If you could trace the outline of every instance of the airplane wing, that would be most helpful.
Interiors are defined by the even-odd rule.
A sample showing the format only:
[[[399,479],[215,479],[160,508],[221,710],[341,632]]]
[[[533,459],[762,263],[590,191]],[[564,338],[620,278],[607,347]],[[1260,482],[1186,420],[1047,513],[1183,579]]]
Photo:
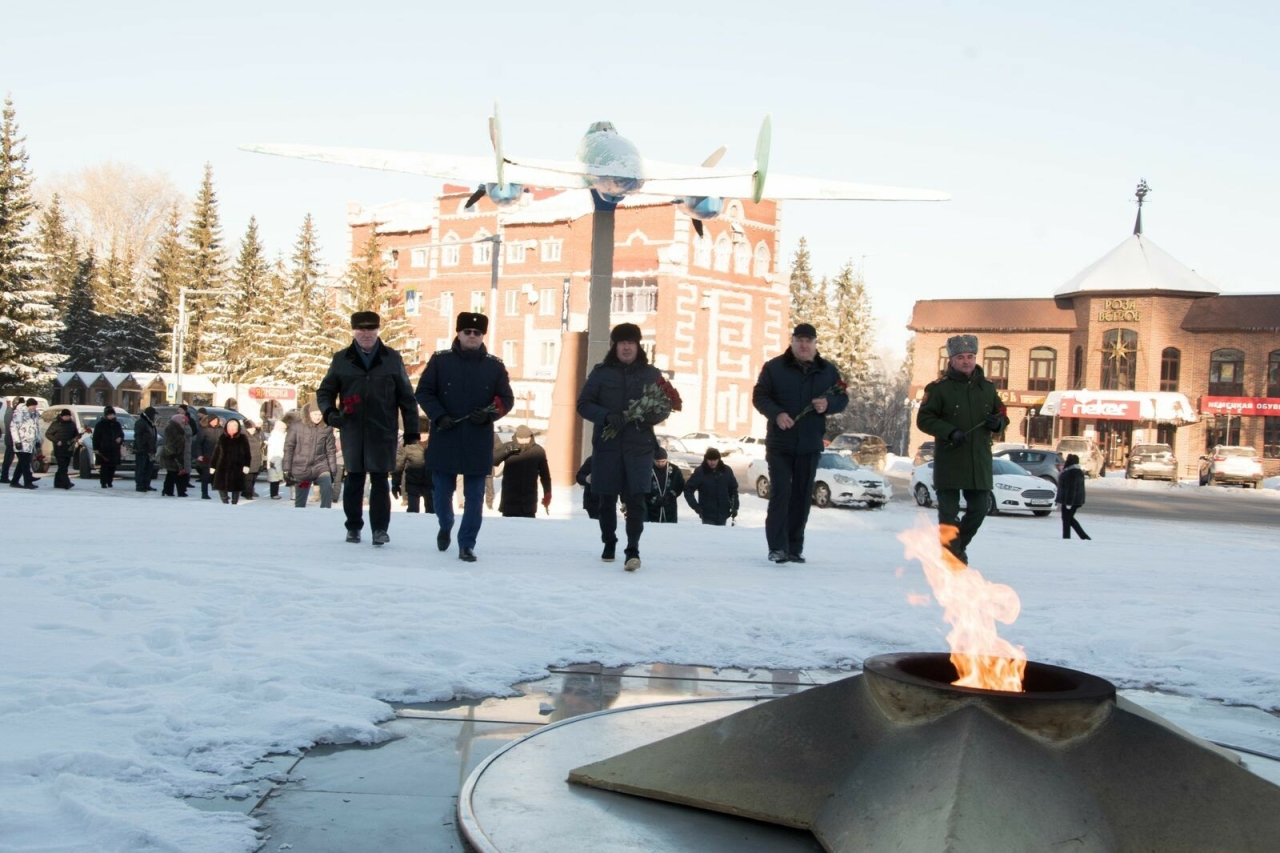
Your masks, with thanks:
[[[791,176],[769,173],[765,181],[763,197],[778,200],[861,200],[884,201],[950,201],[949,193],[934,190],[860,184],[804,177]],[[715,196],[725,198],[753,198],[753,179],[749,172],[746,176],[730,177],[703,177],[691,176],[685,179],[647,180],[643,187],[643,193],[675,197],[692,196]]]

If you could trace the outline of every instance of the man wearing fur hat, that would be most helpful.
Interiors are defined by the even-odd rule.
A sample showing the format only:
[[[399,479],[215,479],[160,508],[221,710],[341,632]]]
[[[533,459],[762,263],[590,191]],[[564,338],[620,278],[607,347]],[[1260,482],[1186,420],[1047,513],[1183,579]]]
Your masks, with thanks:
[[[494,465],[503,464],[502,486],[499,510],[504,517],[536,517],[538,502],[538,486],[540,481],[542,488],[542,507],[548,512],[552,494],[549,466],[545,451],[534,439],[534,433],[528,426],[522,424],[516,428],[513,441],[504,444],[494,453]]]
[[[457,316],[455,340],[450,348],[433,353],[420,379],[414,397],[428,417],[431,431],[426,453],[426,468],[432,472],[433,504],[439,523],[437,546],[440,551],[449,549],[455,517],[453,503],[458,475],[463,477],[464,508],[458,533],[459,559],[473,563],[477,559],[474,551],[481,528],[486,477],[491,474],[494,462],[494,422],[510,411],[515,401],[506,368],[500,359],[488,353],[484,341],[489,319],[483,314],[465,311]]]
[[[109,405],[104,407],[103,416],[96,423],[93,430],[93,445],[99,468],[100,488],[113,488],[115,472],[121,460],[124,437],[123,429],[116,417],[115,409]]]
[[[363,499],[366,477],[369,482],[369,517],[375,548],[390,542],[388,532],[391,507],[389,476],[395,465],[401,418],[405,443],[418,442],[419,430],[418,412],[401,354],[386,346],[379,338],[380,316],[369,310],[352,314],[353,344],[335,353],[327,373],[317,389],[315,400],[326,424],[339,430],[345,471],[343,502],[346,518],[347,542],[359,543],[363,526]]]
[[[942,377],[927,386],[916,420],[918,428],[937,438],[933,470],[934,487],[937,494],[940,531],[944,544],[960,562],[968,564],[967,547],[981,526],[990,508],[993,488],[992,435],[1001,432],[1008,423],[1004,405],[994,384],[987,380],[977,363],[978,339],[973,335],[955,335],[947,340],[948,367]],[[960,517],[959,503],[962,492],[966,505],[964,516]]]
[[[661,372],[650,365],[641,346],[641,329],[634,324],[624,322],[611,331],[611,347],[602,363],[592,369],[577,401],[577,411],[585,419],[593,423],[591,487],[600,497],[599,521],[603,545],[602,561],[611,562],[615,559],[617,519],[617,497],[622,496],[626,514],[625,570],[634,571],[640,567],[639,543],[647,514],[645,505],[651,482],[656,442],[653,427],[667,416],[655,416],[645,421],[627,420],[626,412],[631,403],[642,396],[646,387],[661,378]],[[617,432],[608,439],[603,434],[606,426]]]

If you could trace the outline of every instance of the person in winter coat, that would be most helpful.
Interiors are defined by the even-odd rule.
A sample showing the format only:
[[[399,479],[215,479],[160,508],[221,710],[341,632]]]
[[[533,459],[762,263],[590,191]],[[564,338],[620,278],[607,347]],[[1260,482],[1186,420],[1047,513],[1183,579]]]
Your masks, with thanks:
[[[715,448],[707,448],[703,463],[696,469],[687,482],[685,492],[686,500],[695,513],[699,515],[703,524],[724,526],[730,518],[736,518],[739,506],[738,489],[736,476],[732,470],[722,462],[720,452]]]
[[[175,490],[178,497],[186,497],[188,486],[184,465],[189,464],[191,436],[186,410],[180,410],[172,415],[163,432],[163,445],[159,455],[159,461],[166,472],[161,494],[165,496],[175,496]]]
[[[25,407],[25,398],[15,397],[5,406],[1,400],[0,405],[3,409],[2,417],[3,429],[4,451],[1,483],[10,483],[10,472],[16,456],[14,440],[10,431],[15,414]]]
[[[240,421],[233,418],[227,421],[224,432],[218,437],[212,457],[213,485],[223,503],[238,504],[240,497],[245,490],[251,462],[252,453],[249,442],[241,429]]]
[[[218,416],[205,413],[199,423],[198,433],[194,436],[193,449],[193,464],[199,476],[202,499],[211,499],[210,488],[212,481],[212,456],[219,438],[223,434],[222,421]]]
[[[317,390],[316,401],[326,424],[340,431],[344,471],[343,501],[348,543],[359,543],[364,524],[363,513],[365,482],[369,481],[369,513],[373,545],[378,548],[390,541],[388,531],[391,513],[389,474],[394,469],[401,419],[405,443],[418,443],[420,432],[418,412],[402,357],[379,339],[380,317],[370,310],[352,314],[353,344],[334,354],[329,369]]]
[[[94,427],[93,434],[93,444],[94,452],[99,469],[100,488],[113,488],[115,472],[121,460],[124,437],[123,429],[116,417],[115,409],[111,406],[104,406],[103,417],[99,418]]]
[[[32,470],[32,462],[40,447],[40,415],[38,409],[39,402],[34,398],[28,398],[23,408],[14,414],[8,433],[12,439],[17,462],[10,484],[14,488],[38,489]]]
[[[283,459],[284,447],[289,423],[296,417],[296,412],[289,412],[282,419],[274,421],[266,442],[267,472],[270,498],[275,501],[280,499],[280,485],[284,478]]]
[[[505,443],[494,457],[495,464],[504,464],[499,508],[503,517],[535,517],[538,503],[538,482],[542,485],[542,507],[549,510],[552,495],[550,471],[544,448],[537,444],[532,430],[527,425],[521,425],[516,428],[513,441]]]
[[[157,451],[157,427],[155,423],[156,411],[154,407],[147,406],[135,421],[134,432],[135,476],[135,490],[139,492],[156,491],[151,483],[155,462],[154,457]]]
[[[926,386],[916,420],[918,428],[937,439],[933,469],[934,486],[937,496],[940,533],[944,546],[961,562],[967,564],[967,548],[983,523],[991,505],[993,486],[992,435],[1003,431],[1008,422],[1004,406],[994,384],[987,380],[977,363],[978,339],[973,335],[955,335],[947,340],[948,368],[942,377]],[[960,519],[959,506],[962,491],[966,504],[965,515]]]
[[[1085,476],[1077,454],[1069,454],[1065,460],[1065,466],[1060,475],[1056,501],[1061,507],[1063,538],[1069,540],[1072,529],[1082,541],[1092,539],[1084,530],[1075,516],[1078,509],[1085,504]]]
[[[818,354],[815,327],[808,323],[800,323],[794,328],[789,350],[765,363],[753,391],[753,405],[767,420],[765,448],[770,490],[765,527],[769,560],[776,563],[805,562],[803,555],[805,534],[818,463],[823,449],[827,416],[840,413],[847,406],[848,397],[839,389],[843,381],[837,368]]]
[[[247,419],[244,422],[244,436],[249,445],[250,453],[249,470],[245,476],[245,482],[242,494],[246,500],[256,500],[256,481],[263,466],[264,438],[256,423]]]
[[[434,514],[431,473],[426,466],[426,436],[417,443],[406,445],[399,451],[392,479],[392,494],[394,498],[406,500],[407,512],[418,513],[425,503],[425,513]]]
[[[323,423],[321,412],[312,401],[305,406],[300,417],[294,420],[286,434],[283,455],[283,470],[285,482],[296,487],[295,507],[304,508],[313,483],[318,487],[321,507],[326,509],[331,507],[332,481],[337,469],[336,447],[333,429]]]
[[[582,506],[592,520],[598,519],[599,509],[599,497],[594,491],[591,486],[592,458],[588,455],[575,475],[575,480],[583,489]]]
[[[639,543],[646,515],[645,502],[649,490],[656,443],[653,427],[667,416],[653,416],[643,422],[627,419],[626,412],[631,403],[642,396],[646,387],[656,383],[662,374],[648,363],[647,357],[640,345],[642,331],[635,324],[623,323],[612,329],[610,349],[603,361],[592,369],[577,400],[577,412],[594,425],[592,437],[592,488],[600,497],[599,521],[603,546],[602,561],[611,562],[615,559],[617,519],[617,500],[620,496],[625,506],[626,522],[625,570],[634,571],[640,567]],[[606,425],[617,432],[610,438],[603,437]]]
[[[647,521],[657,523],[677,523],[679,498],[684,493],[686,485],[683,475],[678,467],[669,463],[667,451],[659,445],[654,451],[654,464],[651,475],[651,489],[647,499]]]
[[[433,500],[438,522],[437,549],[448,550],[455,517],[453,503],[457,477],[463,476],[464,509],[458,533],[459,558],[472,563],[477,559],[474,551],[482,521],[485,478],[492,475],[494,460],[494,422],[509,412],[515,401],[505,364],[487,352],[484,341],[489,319],[481,313],[462,312],[454,323],[457,334],[451,348],[433,353],[418,384],[415,397],[431,423],[431,435],[427,450],[427,466],[433,473]]]
[[[80,447],[79,430],[74,420],[71,410],[63,408],[59,413],[59,417],[51,423],[45,433],[45,438],[51,441],[57,468],[54,480],[54,488],[69,489],[76,485],[70,481],[68,470],[70,463]]]

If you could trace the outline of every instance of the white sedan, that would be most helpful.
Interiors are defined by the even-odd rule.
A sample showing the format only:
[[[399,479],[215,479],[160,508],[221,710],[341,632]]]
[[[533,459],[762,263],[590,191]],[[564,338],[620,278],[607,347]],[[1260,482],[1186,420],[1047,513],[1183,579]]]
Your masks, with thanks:
[[[990,511],[993,515],[1000,512],[1027,511],[1038,517],[1048,516],[1055,505],[1056,488],[1052,483],[1032,475],[1018,465],[1001,458],[993,458],[993,499]],[[911,481],[912,493],[920,506],[928,508],[937,504],[937,496],[933,484],[933,461],[916,466],[913,470]],[[961,507],[965,503],[961,494]]]
[[[870,468],[858,465],[844,455],[827,452],[821,454],[812,495],[813,502],[821,508],[832,505],[847,506],[862,504],[873,509],[882,507],[892,496],[892,488],[885,478]],[[759,498],[769,498],[770,491],[767,463],[763,458],[751,462],[747,475],[748,483],[754,487]]]

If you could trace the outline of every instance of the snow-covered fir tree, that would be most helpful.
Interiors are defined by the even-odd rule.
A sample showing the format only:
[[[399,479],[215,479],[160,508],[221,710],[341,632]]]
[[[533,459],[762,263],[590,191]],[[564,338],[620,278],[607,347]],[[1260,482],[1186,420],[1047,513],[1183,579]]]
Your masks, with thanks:
[[[262,366],[253,363],[253,338],[258,332],[247,323],[265,285],[268,273],[268,266],[255,218],[251,217],[229,280],[207,314],[204,332],[204,370],[228,381],[243,381],[256,378],[262,373]]]
[[[55,194],[41,210],[36,237],[37,280],[43,288],[53,294],[52,303],[57,315],[65,320],[65,312],[72,285],[77,273],[79,264],[79,240],[69,227],[59,196]]]
[[[194,290],[218,290],[225,285],[227,264],[221,229],[217,198],[213,183],[212,165],[206,163],[203,178],[186,231],[186,259],[185,270],[188,287]],[[201,366],[208,355],[203,337],[203,327],[217,297],[203,294],[187,296],[187,322],[186,359],[188,370]]]
[[[289,355],[279,365],[277,374],[282,381],[298,386],[300,403],[309,400],[328,369],[334,351],[348,343],[339,339],[343,324],[338,322],[329,288],[325,282],[319,246],[312,217],[307,213],[293,250],[283,306],[276,316],[276,322],[284,324],[290,342]]]
[[[64,371],[101,371],[100,362],[101,320],[96,308],[95,296],[97,273],[94,257],[90,252],[79,260],[68,296],[59,342],[59,349],[66,354],[66,360],[61,366]]]
[[[259,379],[281,381],[282,368],[292,355],[291,340],[284,317],[291,309],[286,307],[285,297],[289,276],[283,258],[278,256],[268,269],[245,321],[251,333],[249,361],[257,367]]]
[[[383,259],[381,245],[375,230],[366,242],[358,258],[354,259],[348,269],[342,301],[351,314],[357,311],[374,311],[381,316],[380,337],[384,344],[394,349],[402,349],[409,336],[409,327],[405,317],[403,295],[397,289],[395,280],[387,273]]]
[[[176,205],[171,208],[166,224],[149,265],[150,295],[147,311],[153,317],[157,335],[157,351],[155,355],[160,363],[171,366],[173,355],[173,330],[177,323],[180,288],[186,285],[186,252],[183,242],[183,227],[181,209]]]
[[[791,265],[790,280],[791,310],[791,326],[804,322],[814,325],[819,333],[819,347],[821,351],[830,324],[830,313],[827,306],[825,288],[826,280],[815,282],[811,265],[811,258],[806,239],[801,236]]]
[[[874,369],[875,349],[875,329],[870,300],[863,278],[850,261],[843,266],[838,275],[829,282],[829,305],[833,322],[820,341],[820,349],[824,357],[835,363],[852,392],[867,383]]]
[[[0,121],[0,391],[7,393],[18,391],[43,391],[56,375],[55,367],[65,358],[56,348],[61,325],[52,305],[54,296],[37,278],[35,251],[29,229],[36,208],[31,193],[31,176],[23,138],[20,134],[12,100],[6,96]]]
[[[133,271],[138,267],[130,257],[121,257],[113,250],[105,261],[99,265],[95,300],[98,308],[100,331],[98,369],[105,371],[126,372],[156,370],[160,365],[156,352],[158,345],[154,318],[147,313],[146,305],[142,303],[137,284],[133,279]]]

